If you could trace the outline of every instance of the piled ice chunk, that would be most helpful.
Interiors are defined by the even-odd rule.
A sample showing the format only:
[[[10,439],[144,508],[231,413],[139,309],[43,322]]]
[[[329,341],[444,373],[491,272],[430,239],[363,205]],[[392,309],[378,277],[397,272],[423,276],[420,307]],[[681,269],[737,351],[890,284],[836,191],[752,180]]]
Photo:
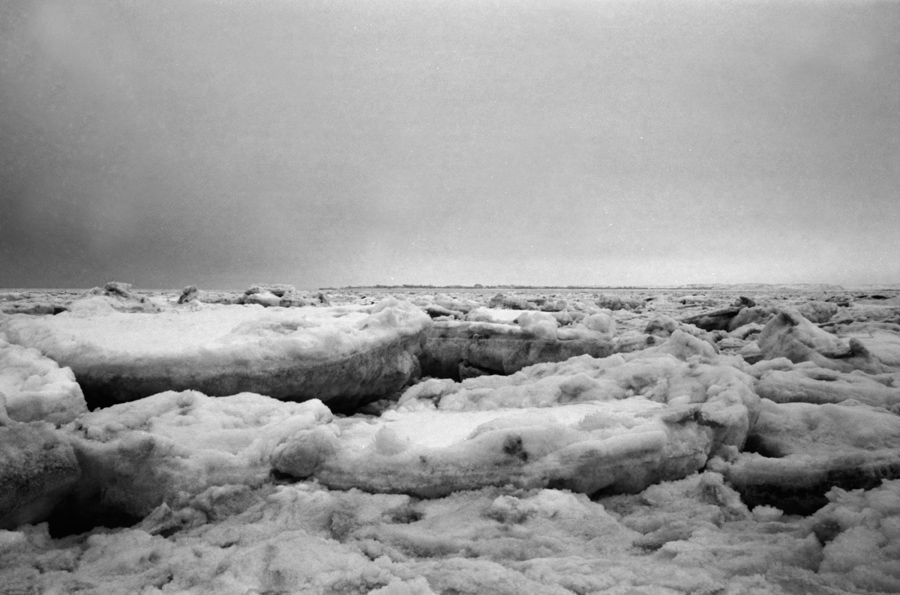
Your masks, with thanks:
[[[44,421],[57,425],[61,425],[73,420],[87,410],[86,404],[80,386],[75,382],[75,378],[70,368],[62,368],[54,361],[43,356],[38,350],[11,344],[6,340],[4,334],[0,333],[0,406],[12,420],[21,422]]]

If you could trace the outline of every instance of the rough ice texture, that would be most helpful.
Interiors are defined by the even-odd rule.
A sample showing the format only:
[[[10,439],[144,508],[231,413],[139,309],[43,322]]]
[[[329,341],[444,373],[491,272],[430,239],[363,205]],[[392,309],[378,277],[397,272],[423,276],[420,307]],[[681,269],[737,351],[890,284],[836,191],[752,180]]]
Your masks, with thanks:
[[[54,361],[43,356],[38,350],[8,343],[4,334],[0,333],[0,410],[5,406],[6,413],[11,419],[22,422],[45,421],[58,426],[69,422],[88,409],[80,387],[77,383],[70,368],[62,368]]]
[[[362,399],[372,399],[400,389],[417,370],[417,353],[430,319],[413,305],[389,299],[374,306],[323,308],[264,308],[257,306],[202,306],[153,314],[141,313],[127,314],[101,307],[46,317],[9,316],[0,321],[0,331],[5,331],[11,342],[35,348],[65,366],[71,367],[89,401],[107,403],[129,401],[164,391],[195,389],[210,395],[227,395],[250,391],[286,400],[320,399],[340,407],[351,407]]]
[[[712,346],[677,330],[660,349],[602,359],[583,356],[563,363],[534,365],[509,377],[487,376],[456,383],[450,380],[432,380],[408,389],[397,408],[375,420],[347,419],[314,430],[301,440],[286,444],[274,459],[278,471],[297,477],[314,477],[329,487],[405,493],[434,497],[465,489],[510,484],[522,487],[561,486],[583,493],[637,491],[655,482],[683,477],[702,467],[711,453],[726,445],[741,448],[755,413],[758,399],[751,389],[753,379],[730,366],[717,364]]]
[[[838,308],[837,304],[830,302],[826,302],[814,300],[802,302],[797,308],[798,312],[805,318],[814,323],[823,323],[827,322],[838,312]]]
[[[828,489],[836,486],[847,489],[876,487],[883,479],[900,478],[900,417],[880,408],[849,401],[844,405],[799,403],[776,403],[763,398],[760,414],[750,433],[746,452],[726,454],[710,462],[710,468],[723,473],[730,483],[740,491],[748,504],[772,504],[793,512],[808,513],[824,506]]]
[[[900,482],[889,482],[871,491],[829,493],[831,504],[809,519],[780,517],[771,509],[748,511],[717,474],[707,473],[652,487],[638,495],[618,496],[597,501],[563,490],[523,490],[495,488],[456,493],[440,499],[421,501],[407,496],[331,491],[314,484],[267,486],[257,490],[236,486],[218,487],[160,508],[135,528],[96,532],[77,539],[50,539],[44,524],[0,533],[0,582],[12,592],[177,593],[234,595],[250,593],[356,593],[433,595],[443,593],[512,595],[522,593],[620,595],[624,593],[657,594],[737,593],[759,594],[897,592],[898,586],[897,532],[900,521]]]
[[[267,397],[250,393],[214,398],[193,391],[177,392],[170,391],[133,402],[121,404],[86,414],[66,428],[82,467],[82,478],[64,506],[75,514],[99,514],[106,509],[141,518],[163,502],[169,502],[180,493],[196,494],[211,486],[231,484],[258,486],[269,477],[272,453],[278,446],[314,426],[331,421],[331,411],[318,400],[301,403],[286,403]]]
[[[23,524],[41,522],[73,487],[80,476],[80,469],[71,445],[60,435],[44,424],[28,424],[0,418],[0,529],[11,529]]]
[[[834,488],[826,495],[830,503],[811,518],[814,533],[825,543],[819,572],[830,579],[836,587],[855,592],[900,592],[900,481],[885,481],[882,485],[869,491],[860,489],[851,491]]]

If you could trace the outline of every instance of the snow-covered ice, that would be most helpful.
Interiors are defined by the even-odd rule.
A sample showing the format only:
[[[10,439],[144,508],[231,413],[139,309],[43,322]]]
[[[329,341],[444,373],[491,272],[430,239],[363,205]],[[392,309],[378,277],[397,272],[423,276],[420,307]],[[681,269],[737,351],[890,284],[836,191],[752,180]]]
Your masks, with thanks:
[[[177,392],[170,391],[133,402],[121,404],[86,414],[65,428],[67,437],[73,445],[82,469],[81,479],[65,505],[74,514],[110,510],[129,515],[143,517],[158,506],[182,494],[197,494],[211,486],[235,484],[257,486],[269,479],[273,451],[281,444],[315,425],[332,421],[331,411],[317,400],[300,403],[287,403],[252,393],[214,398],[193,391]]]
[[[430,319],[418,309],[406,303],[388,299],[373,307],[348,306],[328,308],[265,308],[261,306],[204,305],[155,313],[121,313],[98,301],[52,317],[8,316],[0,319],[0,328],[12,342],[37,349],[62,365],[72,368],[89,401],[112,403],[134,400],[167,390],[197,390],[217,397],[249,391],[289,400],[317,399],[351,407],[361,399],[380,397],[402,388],[419,366],[416,356]]]
[[[88,410],[80,387],[70,368],[61,368],[55,361],[43,356],[38,350],[8,343],[4,334],[0,333],[0,408],[12,419],[20,422],[43,421],[58,425],[72,421],[79,415]]]
[[[496,488],[459,492],[437,500],[420,500],[406,496],[328,490],[314,484],[270,485],[254,490],[244,487],[215,488],[155,512],[134,528],[97,532],[83,538],[50,539],[43,524],[0,533],[0,576],[7,588],[48,593],[82,592],[201,593],[241,594],[254,592],[419,594],[460,593],[640,594],[749,593],[784,595],[798,593],[880,593],[900,590],[897,529],[900,518],[900,481],[887,482],[871,491],[832,491],[829,505],[811,517],[787,517],[762,507],[749,511],[718,474],[708,473],[650,487],[639,495],[619,496],[596,502],[564,490],[523,490]]]
[[[855,337],[843,339],[818,327],[794,310],[785,309],[768,322],[760,334],[758,341],[759,347],[767,360],[784,356],[793,362],[810,361],[819,366],[847,372],[857,370],[872,373],[896,371],[889,363],[883,362],[866,348],[864,342]]]
[[[0,586],[11,593],[337,593],[419,594],[458,593],[900,593],[900,369],[900,321],[893,301],[786,288],[607,294],[592,293],[396,292],[397,302],[376,291],[302,295],[288,286],[260,285],[242,293],[204,292],[140,292],[118,283],[87,293],[9,292],[4,311],[33,313],[0,316],[0,387],[5,403],[0,419]],[[289,379],[266,366],[335,362],[314,392],[279,393]],[[443,334],[457,342],[446,366],[418,379],[430,355],[419,346]],[[123,369],[142,369],[159,381],[138,394]],[[266,383],[235,389],[226,378],[235,370]],[[597,353],[537,347],[578,343],[605,346]],[[109,399],[90,401],[100,380]],[[91,404],[116,404],[86,412],[81,389]],[[204,380],[200,384],[176,385],[178,377]],[[381,399],[352,414],[356,403]]]
[[[329,428],[315,428],[308,437],[285,445],[274,462],[279,471],[299,478],[314,477],[328,487],[384,492],[399,492],[431,497],[492,485],[514,485],[520,487],[563,487],[583,493],[637,491],[662,480],[679,479],[703,467],[708,457],[724,445],[741,448],[756,412],[758,397],[752,392],[752,378],[730,366],[718,364],[711,346],[678,330],[660,349],[602,359],[582,356],[563,363],[534,365],[508,377],[486,376],[459,382],[431,380],[408,389],[396,408],[377,419],[342,420]]]

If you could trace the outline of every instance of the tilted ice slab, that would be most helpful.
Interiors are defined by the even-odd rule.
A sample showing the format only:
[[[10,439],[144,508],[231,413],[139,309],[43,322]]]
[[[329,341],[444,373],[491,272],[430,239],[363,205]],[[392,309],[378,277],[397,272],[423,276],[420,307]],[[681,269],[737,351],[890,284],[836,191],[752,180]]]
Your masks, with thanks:
[[[740,449],[755,415],[756,397],[751,388],[752,378],[730,366],[720,364],[711,346],[678,330],[660,349],[602,359],[584,356],[561,363],[535,365],[509,377],[483,377],[460,382],[432,380],[408,389],[396,410],[387,412],[379,419],[344,419],[315,429],[281,447],[273,459],[276,470],[297,477],[315,477],[325,486],[436,497],[460,490],[507,484],[523,487],[565,487],[582,493],[637,491],[655,482],[683,477],[704,466],[709,456],[726,444]]]
[[[114,403],[134,400],[167,390],[196,390],[215,396],[254,392],[286,400],[304,400],[317,398],[342,407],[352,407],[361,399],[376,398],[401,388],[417,368],[416,354],[430,319],[413,305],[388,299],[376,305],[323,308],[264,308],[260,306],[193,306],[157,313],[121,313],[108,308],[94,308],[46,317],[9,316],[0,319],[0,331],[5,331],[11,342],[35,348],[64,366],[71,367],[91,403]]]
[[[37,350],[8,343],[0,332],[0,410],[5,409],[7,415],[13,420],[21,422],[44,421],[57,425],[68,423],[88,410],[80,387],[77,383],[70,368],[62,368],[54,361],[45,357]]]
[[[722,473],[741,492],[748,505],[771,504],[792,512],[808,513],[826,504],[826,493],[833,487],[848,489],[877,487],[883,479],[900,478],[900,417],[880,407],[873,407],[850,400],[844,404],[778,403],[763,398],[760,414],[748,438],[747,452],[722,452],[710,462],[709,468]]]

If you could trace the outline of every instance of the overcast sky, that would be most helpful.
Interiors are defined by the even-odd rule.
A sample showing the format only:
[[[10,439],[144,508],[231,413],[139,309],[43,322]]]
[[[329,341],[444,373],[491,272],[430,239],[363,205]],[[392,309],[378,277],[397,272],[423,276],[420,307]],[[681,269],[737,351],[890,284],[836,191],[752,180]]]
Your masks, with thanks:
[[[244,288],[255,282],[282,282],[305,288],[383,283],[589,285],[771,282],[900,283],[900,2],[818,2],[431,0],[3,0],[0,8],[0,287],[92,287],[115,279],[146,288]]]

